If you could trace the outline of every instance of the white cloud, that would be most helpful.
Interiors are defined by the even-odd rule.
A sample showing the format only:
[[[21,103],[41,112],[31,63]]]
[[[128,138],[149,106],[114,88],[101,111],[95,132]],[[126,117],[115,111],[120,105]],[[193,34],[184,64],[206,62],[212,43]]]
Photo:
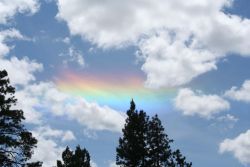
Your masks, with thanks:
[[[226,115],[218,117],[217,120],[221,122],[233,122],[234,123],[238,121],[239,119],[232,115],[228,114],[226,114]]]
[[[156,1],[152,0],[133,0],[121,1],[109,0],[103,1],[81,0],[74,0],[70,1],[64,0],[58,0],[58,7],[59,11],[57,15],[58,19],[66,21],[72,35],[79,35],[101,48],[122,47],[129,45],[134,45],[138,47],[138,50],[143,57],[144,63],[141,68],[147,75],[146,85],[152,87],[169,87],[182,85],[189,82],[194,78],[204,73],[217,68],[216,65],[217,61],[224,57],[229,53],[236,53],[245,56],[250,56],[250,43],[246,35],[250,33],[250,20],[236,15],[232,15],[224,13],[224,7],[233,7],[233,0],[197,0],[193,1],[177,0],[160,0]]]
[[[236,123],[237,123],[239,119],[234,116],[230,114],[225,114],[227,115],[224,115],[216,117],[210,125],[210,127],[211,127],[216,130],[222,133],[224,133],[228,131],[233,129],[234,128]]]
[[[116,162],[110,162],[109,167],[118,167],[118,165],[116,165]]]
[[[74,47],[70,47],[69,50],[69,55],[72,61],[74,61],[78,63],[79,65],[84,66],[85,64],[82,54],[78,49],[77,51]]]
[[[73,132],[68,130],[68,131],[65,132],[62,138],[62,141],[68,141],[75,140],[76,139],[74,134],[73,133]]]
[[[38,98],[26,91],[22,90],[18,90],[16,93],[16,97],[18,101],[17,100],[17,105],[14,107],[17,109],[22,109],[24,113],[25,121],[26,123],[37,124],[41,124],[42,122],[42,113],[36,110],[36,106],[37,107],[40,105],[39,100]]]
[[[68,130],[66,131],[55,129],[50,128],[52,127],[47,126],[43,126],[38,128],[34,131],[36,136],[39,136],[45,138],[57,138],[64,142],[65,141],[75,140],[76,139],[72,131]]]
[[[90,166],[93,167],[98,167],[98,166],[95,162],[91,160],[90,162]]]
[[[84,128],[86,129],[83,129],[83,133],[85,137],[95,140],[98,138],[97,133],[95,131],[88,129]]]
[[[5,29],[7,30],[0,31],[0,58],[1,58],[9,53],[10,49],[14,47],[12,45],[12,47],[7,45],[6,42],[10,40],[11,39],[22,39],[22,40],[26,38],[17,30],[15,29]]]
[[[85,66],[85,62],[82,54],[81,51],[76,49],[75,47],[71,46],[66,53],[62,53],[58,56],[63,56],[67,58],[62,62],[67,66],[69,62],[74,62],[83,67]],[[67,41],[67,39],[65,39],[62,41],[66,43]]]
[[[62,41],[63,42],[66,44],[70,44],[70,38],[69,37],[65,37]]]
[[[186,46],[184,42],[180,39],[173,40],[173,38],[179,38],[177,37],[170,37],[170,35],[164,32],[162,32],[159,34],[151,37],[141,41],[139,45],[140,51],[138,52],[138,56],[141,56],[145,61],[142,66],[142,70],[147,74],[147,79],[145,83],[147,87],[157,88],[166,86],[171,87],[184,84],[190,81],[195,77],[199,76],[199,75],[216,68],[216,59],[214,55],[210,52],[206,50],[203,50]]]
[[[8,75],[10,79],[11,84],[18,85],[26,85],[31,81],[35,81],[35,79],[34,72],[39,71],[40,71],[43,69],[43,65],[34,61],[30,60],[26,57],[22,59],[18,59],[17,57],[13,57],[8,60],[9,59],[0,59],[0,64],[1,70],[5,69],[8,73]]]
[[[116,1],[112,0],[103,1],[81,0],[74,0],[70,2],[66,0],[58,0],[58,7],[59,11],[57,18],[61,19],[66,21],[72,34],[78,34],[98,45],[102,47],[107,47],[121,45],[130,42],[136,42],[141,35],[149,33],[152,30],[156,30],[160,28],[182,28],[184,24],[189,29],[199,25],[192,25],[201,22],[200,18],[210,19],[211,15],[217,12],[225,5],[229,4],[228,0],[219,0],[212,1],[204,0],[188,2],[181,0],[172,1],[168,0],[161,0],[157,1],[149,0],[142,1],[138,0]],[[190,23],[190,17],[194,22],[196,23]]]
[[[38,11],[40,4],[39,5],[39,0],[5,0],[1,0],[0,3],[1,8],[0,9],[0,24],[5,24],[17,13],[22,13],[33,14]]]
[[[67,111],[67,115],[71,118],[76,120],[80,123],[86,126],[90,129],[99,130],[106,130],[118,132],[121,132],[122,126],[123,128],[125,118],[125,114],[119,112],[112,109],[107,106],[102,106],[102,107],[95,103],[90,103],[84,100],[79,98],[72,104],[66,104],[65,109]]]
[[[92,102],[92,103],[88,102],[80,97],[75,97],[62,92],[51,82],[42,82],[38,84],[34,84],[24,87],[23,91],[31,97],[38,103],[34,103],[33,110],[38,107],[50,112],[56,116],[66,116],[70,119],[75,120],[79,123],[85,126],[86,128],[94,130],[107,130],[116,132],[120,132],[124,124],[125,118],[125,114],[112,109],[106,106],[100,106],[96,103]],[[29,105],[30,103],[28,100],[27,102]]]
[[[27,37],[23,36],[18,30],[14,29],[5,29],[7,30],[0,31],[0,70],[6,70],[8,73],[8,78],[10,79],[10,83],[14,86],[20,85],[23,86],[27,86],[31,81],[35,81],[36,79],[34,75],[34,73],[42,70],[43,69],[43,65],[33,60],[30,60],[26,57],[20,59],[16,57],[13,57],[9,58],[6,56],[14,46],[10,46],[6,44],[9,40],[16,39],[27,40]],[[37,105],[39,103],[37,99],[33,98],[28,94],[25,92],[18,90],[16,93],[16,97],[18,98],[18,102],[17,106],[13,106],[13,108],[21,109],[24,110],[24,115],[26,119],[26,122],[37,124],[41,123],[41,114],[33,109],[33,106]],[[6,1],[7,4],[11,1]],[[0,12],[2,10],[1,6],[0,8]],[[2,3],[4,2],[0,2],[0,4]]]
[[[188,88],[184,88],[179,90],[177,97],[175,99],[175,105],[176,109],[180,110],[184,115],[192,116],[195,115],[206,118],[210,118],[214,115],[230,108],[230,104],[226,101],[217,95],[205,95],[200,93],[194,92],[190,89]]]
[[[250,80],[246,80],[243,84],[241,88],[233,87],[229,90],[225,92],[225,96],[230,98],[234,100],[248,102],[246,103],[250,103]]]
[[[233,139],[226,139],[222,142],[220,144],[219,148],[219,152],[222,153],[229,152],[233,154],[235,158],[237,158],[242,164],[247,165],[245,164],[250,164],[250,130],[245,131],[247,132],[241,134],[235,138]]]
[[[34,149],[34,153],[30,161],[41,161],[43,162],[43,166],[47,167],[56,165],[56,161],[61,159],[61,155],[64,148],[58,145],[56,140],[63,139],[66,134],[67,136],[68,131],[65,132],[61,130],[53,129],[47,126],[43,127],[40,127],[31,132],[38,141],[37,146],[38,147]]]

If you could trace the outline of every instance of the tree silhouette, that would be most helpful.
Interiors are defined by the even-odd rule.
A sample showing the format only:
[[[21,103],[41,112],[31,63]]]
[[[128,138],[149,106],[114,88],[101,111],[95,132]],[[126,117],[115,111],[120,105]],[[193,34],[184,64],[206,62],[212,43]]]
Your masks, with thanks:
[[[187,163],[185,158],[180,152],[180,150],[172,151],[170,145],[174,140],[169,139],[167,134],[165,134],[164,129],[158,116],[156,115],[149,120],[149,116],[143,111],[137,112],[135,104],[133,99],[130,104],[130,108],[127,112],[127,117],[125,125],[122,131],[123,132],[123,136],[119,138],[119,144],[115,151],[117,152],[116,159],[116,164],[125,167],[191,167],[193,163]]]
[[[128,117],[127,117],[124,129],[122,130],[123,132],[123,137],[119,139],[119,145],[116,150],[117,152],[116,162],[118,166],[119,165],[126,167],[144,167],[146,164],[147,157],[146,138],[148,119],[148,117],[144,111],[142,111],[138,112],[135,108],[135,104],[133,100],[132,99],[130,108],[127,112]]]
[[[164,128],[161,123],[160,118],[159,120],[158,115],[155,115],[149,122],[148,134],[147,138],[148,148],[148,157],[147,166],[153,167],[157,167],[166,166],[168,163],[169,165],[169,160],[171,156],[172,150],[171,152],[170,144],[174,141],[169,139],[167,134],[164,133]]]
[[[189,163],[184,160],[186,160],[186,156],[185,158],[181,153],[179,149],[178,149],[172,153],[171,161],[169,165],[171,167],[190,167],[192,166],[192,162]]]
[[[17,110],[12,108],[15,106],[17,101],[14,96],[15,88],[10,85],[7,72],[4,70],[0,72],[0,166],[8,167],[17,166],[27,166],[35,163],[26,164],[26,161],[30,159],[32,154],[32,149],[36,146],[37,140],[33,137],[31,132],[27,131],[22,123],[23,120],[25,119],[23,115],[23,110]],[[39,163],[41,162],[36,162]]]
[[[67,146],[65,150],[63,151],[62,156],[63,164],[62,162],[58,160],[57,163],[57,167],[90,167],[90,156],[88,152],[85,148],[83,149],[81,149],[79,145],[76,148],[75,152],[71,151],[68,146]]]
[[[27,163],[26,167],[42,167],[42,162],[33,162],[31,163]]]

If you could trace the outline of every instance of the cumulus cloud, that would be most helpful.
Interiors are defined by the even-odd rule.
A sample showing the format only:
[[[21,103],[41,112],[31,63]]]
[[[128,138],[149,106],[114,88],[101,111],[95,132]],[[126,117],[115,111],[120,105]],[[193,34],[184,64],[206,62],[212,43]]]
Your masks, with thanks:
[[[250,80],[246,80],[241,87],[242,88],[233,87],[229,90],[225,92],[225,96],[230,98],[234,100],[241,101],[245,102],[250,103]]]
[[[4,69],[8,71],[9,76],[11,83],[11,84],[18,85],[25,85],[29,83],[30,81],[34,81],[35,79],[34,72],[40,71],[43,69],[43,65],[33,60],[30,60],[26,57],[19,59],[17,57],[13,57],[9,58],[6,56],[14,46],[7,45],[7,42],[14,39],[26,40],[27,38],[21,34],[18,30],[14,29],[5,29],[7,30],[0,31],[0,70]]]
[[[16,13],[20,13],[33,14],[38,11],[40,4],[39,5],[39,0],[10,0],[12,1],[6,0],[1,0],[0,3],[1,8],[0,9],[0,24],[6,24]]]
[[[12,47],[7,45],[6,42],[12,39],[23,39],[25,38],[18,30],[14,29],[5,29],[7,30],[0,31],[0,58],[1,58],[9,53],[9,52]]]
[[[40,104],[39,99],[35,96],[26,91],[22,90],[18,90],[16,93],[16,98],[18,99],[17,104],[17,105],[13,107],[17,109],[22,109],[24,113],[25,121],[26,123],[37,124],[37,125],[42,123],[42,113],[36,110],[36,106],[37,108]]]
[[[145,59],[142,69],[147,75],[147,79],[145,83],[147,87],[157,88],[166,86],[171,87],[184,84],[190,81],[195,77],[199,76],[199,75],[216,68],[216,58],[213,53],[206,50],[203,50],[186,46],[184,42],[180,39],[176,40],[172,40],[179,37],[170,37],[168,33],[162,32],[159,34],[151,37],[144,40],[140,42],[139,46],[140,50],[138,53],[138,55]]]
[[[237,158],[241,163],[245,165],[250,164],[250,130],[245,131],[247,132],[241,134],[235,138],[233,139],[226,139],[220,143],[219,150],[220,153],[224,153],[229,152],[233,154],[235,158]]]
[[[121,112],[112,109],[106,106],[100,106],[96,103],[88,102],[84,99],[80,97],[75,97],[62,92],[51,82],[42,82],[37,84],[33,84],[24,88],[23,91],[39,103],[34,103],[33,109],[42,108],[47,111],[51,112],[54,116],[66,116],[70,119],[75,120],[79,123],[85,126],[86,128],[94,130],[107,130],[116,132],[120,132],[124,124],[125,118],[125,114]],[[29,105],[30,103],[28,100],[27,102]]]
[[[61,154],[64,149],[63,147],[59,146],[57,140],[60,140],[65,141],[64,138],[71,140],[73,140],[76,138],[68,138],[68,134],[71,133],[74,137],[74,134],[70,131],[66,131],[55,129],[50,128],[52,127],[46,126],[42,126],[42,127],[35,129],[32,133],[37,140],[38,140],[37,147],[36,149],[35,147],[34,153],[32,156],[31,162],[32,161],[41,161],[43,162],[43,166],[47,167],[50,166],[55,166],[56,164],[56,160],[60,160],[61,158]]]
[[[9,58],[6,56],[13,47],[6,44],[6,42],[13,39],[13,38],[18,39],[22,39],[22,40],[26,39],[18,30],[14,29],[6,29],[8,30],[0,31],[0,70],[5,70],[8,72],[8,76],[10,80],[10,83],[14,86],[26,86],[31,82],[36,80],[35,73],[43,70],[43,66],[42,64],[30,59],[26,57],[20,59],[14,56],[14,57]],[[19,100],[17,106],[13,106],[18,109],[22,109],[25,111],[24,113],[26,120],[26,122],[38,124],[41,123],[41,115],[40,113],[35,111],[32,106],[34,106],[39,103],[37,99],[31,97],[30,95],[23,91],[18,91],[16,92],[16,96]]]
[[[134,45],[138,47],[138,51],[143,58],[144,63],[141,68],[147,75],[146,85],[152,87],[170,87],[182,85],[189,82],[194,78],[206,72],[216,69],[216,62],[229,53],[236,53],[245,56],[250,56],[250,43],[246,35],[250,33],[250,20],[233,14],[227,14],[223,11],[225,7],[233,7],[233,0],[203,0],[188,2],[184,0],[160,0],[156,1],[152,0],[144,0],[146,1],[137,0],[117,1],[111,0],[103,1],[81,0],[74,0],[69,2],[66,0],[58,0],[58,11],[57,18],[66,22],[72,35],[79,35],[83,38],[102,48],[123,47],[130,45]]]
[[[228,102],[217,95],[207,95],[197,92],[198,91],[195,92],[188,88],[184,88],[179,90],[178,94],[174,101],[175,101],[175,105],[176,109],[181,111],[184,115],[190,116],[197,115],[204,118],[211,118],[212,116],[230,108],[230,104]]]
[[[0,59],[0,69],[3,70],[3,69],[7,70],[10,80],[11,84],[18,85],[26,85],[31,81],[35,81],[34,71],[35,72],[40,71],[43,69],[43,65],[33,60],[30,60],[26,57],[22,59],[18,59],[17,57],[13,57],[9,59]]]

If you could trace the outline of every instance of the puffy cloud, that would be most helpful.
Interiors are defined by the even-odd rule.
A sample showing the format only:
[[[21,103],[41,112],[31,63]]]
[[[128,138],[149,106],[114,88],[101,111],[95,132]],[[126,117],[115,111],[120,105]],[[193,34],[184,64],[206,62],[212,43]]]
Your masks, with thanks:
[[[231,152],[234,156],[236,158],[243,164],[250,164],[250,130],[245,131],[247,132],[241,134],[235,138],[233,139],[226,139],[220,143],[219,150],[220,153]]]
[[[5,24],[17,13],[22,13],[33,14],[38,11],[40,4],[39,5],[39,0],[10,0],[12,1],[6,0],[1,0],[0,3],[1,8],[0,9],[0,24]]]
[[[36,98],[28,92],[23,89],[28,86],[29,86],[30,82],[36,80],[36,78],[34,75],[35,72],[40,71],[43,69],[43,65],[34,61],[30,60],[26,57],[22,59],[18,59],[17,57],[13,57],[9,59],[5,58],[0,59],[0,70],[5,70],[8,72],[8,76],[12,85],[15,86],[19,85],[18,89],[17,90],[15,95],[18,100],[16,106],[13,106],[13,108],[18,109],[22,109],[24,112],[25,120],[27,123],[40,124],[41,120],[42,114],[37,111],[34,107],[39,105],[39,99]]]
[[[195,115],[206,118],[210,118],[215,114],[219,113],[230,108],[230,104],[226,101],[217,95],[205,95],[200,93],[194,92],[190,89],[188,88],[184,88],[179,90],[177,97],[175,99],[175,105],[176,109],[180,110],[184,115],[192,116]]]
[[[152,87],[169,87],[182,85],[188,82],[194,78],[208,71],[216,69],[216,62],[229,53],[236,53],[245,56],[250,56],[250,43],[246,35],[250,33],[250,20],[236,15],[228,14],[224,13],[224,7],[233,7],[233,0],[196,0],[191,2],[183,0],[160,0],[156,1],[152,0],[133,0],[121,1],[109,0],[103,1],[81,0],[74,0],[69,2],[66,0],[58,0],[58,11],[57,18],[66,21],[72,35],[79,35],[100,47],[104,48],[117,47],[123,47],[129,45],[134,45],[138,47],[138,51],[143,58],[144,63],[141,68],[147,75],[146,85]]]
[[[1,58],[7,54],[8,54],[10,50],[12,47],[7,45],[6,42],[7,41],[14,38],[15,39],[25,39],[25,38],[18,30],[14,29],[5,29],[7,30],[0,31],[0,58]]]
[[[206,20],[213,14],[219,11],[223,6],[231,4],[229,0],[219,0],[211,1],[205,0],[188,2],[188,3],[182,0],[173,1],[167,0],[158,0],[160,1],[147,0],[143,1],[139,0],[117,1],[111,0],[104,1],[78,0],[74,0],[70,2],[66,0],[58,0],[58,7],[59,11],[57,18],[61,19],[66,21],[72,34],[78,34],[100,46],[105,47],[115,46],[125,44],[128,42],[136,42],[141,35],[146,34],[153,30],[161,28],[182,28],[185,24],[190,30],[196,22],[201,22],[200,18],[205,17]],[[190,23],[191,18],[195,23]]]
[[[63,141],[67,141],[74,140],[76,139],[72,131],[67,130],[67,131],[60,130],[56,129],[52,129],[51,127],[47,126],[44,126],[37,128],[34,132],[36,136],[39,136],[45,138],[57,138],[62,140]]]
[[[43,127],[40,127],[31,132],[38,141],[37,146],[37,148],[35,148],[34,153],[32,156],[31,162],[32,161],[42,161],[44,166],[48,167],[49,166],[55,166],[56,164],[56,160],[60,160],[61,158],[61,154],[64,149],[64,148],[58,145],[56,140],[62,139],[60,140],[62,140],[67,136],[69,132],[73,134],[71,131],[66,131],[66,132],[61,130],[53,129],[47,126]]]
[[[51,82],[42,82],[38,84],[34,84],[24,87],[23,91],[34,99],[34,101],[38,101],[40,103],[34,103],[33,109],[38,108],[42,108],[48,111],[57,116],[66,116],[70,119],[75,120],[89,129],[98,130],[107,130],[116,132],[120,132],[124,124],[125,118],[125,114],[112,109],[106,106],[100,106],[96,103],[91,103],[87,101],[80,97],[75,97],[62,92],[56,88],[56,86]],[[28,105],[31,102],[27,101]]]
[[[225,96],[238,101],[243,101],[249,103],[250,101],[250,80],[246,80],[243,84],[241,88],[233,87],[229,90],[225,92]]]
[[[36,108],[37,107],[38,107],[40,103],[38,98],[26,91],[22,90],[18,90],[16,93],[16,98],[18,99],[17,104],[15,107],[17,109],[22,109],[24,113],[25,121],[26,123],[37,124],[41,124],[42,122],[42,116],[41,112],[37,111]]]
[[[19,59],[16,57],[11,57],[10,59],[3,57],[1,57],[2,56],[8,53],[10,49],[11,48],[4,43],[6,39],[11,38],[19,38],[24,39],[24,38],[17,30],[13,29],[11,30],[7,30],[0,32],[0,53],[2,50],[2,54],[0,54],[0,64],[0,70],[5,70],[8,72],[8,76],[12,85],[17,86],[17,85],[26,86],[31,82],[36,80],[34,73],[43,69],[43,65],[33,60],[30,60],[26,57]],[[40,103],[39,102],[36,98],[34,98],[26,92],[19,89],[16,93],[16,96],[18,100],[19,100],[17,105],[12,108],[15,108],[24,110],[24,115],[26,119],[26,122],[31,123],[37,124],[41,123],[41,114],[34,109],[33,106],[35,106]]]
[[[162,31],[159,35],[155,35],[140,42],[139,46],[140,50],[138,53],[138,55],[145,59],[142,69],[147,75],[147,79],[145,83],[147,87],[151,87],[156,88],[167,86],[168,87],[173,87],[177,85],[181,85],[186,83],[190,81],[195,77],[199,76],[199,75],[216,68],[216,57],[210,52],[206,50],[203,50],[186,46],[182,39],[172,40],[179,37],[170,37],[170,34],[163,32]]]
[[[5,43],[9,41],[9,40],[16,39],[26,40],[27,38],[21,34],[18,30],[14,29],[5,29],[7,30],[0,31],[0,70],[4,69],[8,71],[8,73],[11,83],[15,85],[25,85],[29,83],[30,81],[34,81],[35,79],[34,72],[43,70],[43,65],[34,61],[30,60],[26,57],[22,59],[18,59],[17,57],[13,57],[9,59],[5,57],[13,47],[14,46],[9,46]]]
[[[33,60],[31,60],[26,57],[20,59],[16,57],[13,57],[9,58],[6,56],[13,47],[6,44],[8,41],[14,38],[17,39],[26,40],[27,38],[22,35],[18,30],[14,29],[6,29],[8,30],[0,31],[0,70],[5,70],[8,72],[8,76],[12,85],[17,86],[17,85],[26,86],[31,82],[36,80],[34,73],[42,70],[43,69],[43,65]],[[26,119],[26,122],[30,123],[39,124],[41,123],[41,114],[34,109],[33,106],[37,106],[39,103],[38,99],[32,97],[32,95],[31,95],[26,92],[19,89],[16,93],[16,96],[18,100],[19,100],[17,105],[12,108],[15,108],[24,110],[24,115]]]
[[[7,70],[10,80],[11,83],[15,85],[26,85],[31,81],[35,81],[35,79],[34,72],[39,71],[40,71],[43,69],[43,65],[34,61],[29,60],[27,57],[26,57],[22,59],[18,59],[17,57],[13,57],[9,59],[0,59],[0,64],[1,70],[3,69]]]

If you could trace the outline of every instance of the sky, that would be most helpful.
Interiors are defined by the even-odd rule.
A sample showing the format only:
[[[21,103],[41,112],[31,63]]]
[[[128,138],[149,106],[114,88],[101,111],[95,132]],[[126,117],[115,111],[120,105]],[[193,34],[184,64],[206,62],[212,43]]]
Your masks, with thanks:
[[[131,99],[134,99],[138,110],[142,109],[150,116],[158,114],[170,138],[174,139],[173,148],[179,148],[186,157],[188,161],[192,161],[194,167],[209,167],[213,166],[224,167],[245,167],[250,166],[250,62],[250,0],[244,0],[129,0],[125,1],[117,0],[10,0],[0,0],[0,70],[7,69],[11,83],[16,89],[17,105],[12,107],[22,109],[24,113],[26,126],[39,141],[31,161],[43,161],[44,167],[49,167],[55,165],[65,147],[69,146],[73,149],[79,144],[90,152],[92,167],[115,167],[115,151],[126,117],[126,112],[129,108]]]

